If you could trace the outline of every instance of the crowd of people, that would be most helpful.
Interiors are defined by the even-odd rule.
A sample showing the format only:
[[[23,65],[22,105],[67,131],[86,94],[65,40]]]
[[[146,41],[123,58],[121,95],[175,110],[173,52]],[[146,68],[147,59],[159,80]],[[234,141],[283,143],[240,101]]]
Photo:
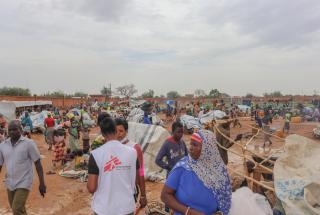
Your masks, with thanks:
[[[63,111],[61,116],[59,112],[49,112],[44,122],[45,128],[45,140],[52,153],[52,169],[46,174],[55,174],[55,170],[73,159],[80,154],[88,154],[87,166],[88,174],[87,190],[92,194],[92,209],[95,214],[100,215],[110,214],[119,215],[135,213],[136,205],[143,209],[147,204],[147,199],[145,183],[143,151],[139,145],[128,138],[128,123],[124,117],[114,117],[106,112],[100,112],[97,117],[97,124],[101,133],[91,144],[90,139],[90,127],[82,122],[80,118]],[[228,214],[231,206],[231,185],[226,166],[228,162],[228,154],[225,148],[230,148],[233,143],[229,141],[231,122],[236,126],[241,126],[240,121],[237,122],[239,109],[235,106],[231,105],[227,116],[218,123],[219,132],[215,133],[202,129],[195,131],[192,135],[189,143],[184,142],[184,126],[178,119],[173,122],[171,129],[172,134],[161,146],[154,162],[167,172],[166,181],[161,194],[161,199],[165,204],[167,213],[170,209],[177,215],[183,214],[187,215]],[[27,111],[21,121],[15,120],[8,123],[0,117],[0,172],[2,166],[6,165],[6,183],[9,202],[14,215],[26,214],[25,204],[31,188],[33,173],[32,162],[35,166],[39,177],[39,193],[44,196],[46,192],[43,169],[41,163],[40,154],[36,144],[32,139],[31,132],[34,126]],[[272,121],[274,114],[272,109],[262,109],[256,106],[251,113],[259,127],[267,128]],[[144,124],[152,124],[153,104],[145,103],[141,109],[145,112],[140,122]],[[201,108],[196,105],[191,111],[190,104],[186,109],[186,114],[205,114],[209,111],[210,107]],[[290,130],[290,112],[284,115],[285,122],[284,129]],[[57,126],[57,119],[68,123]],[[221,144],[224,148],[218,147]],[[250,115],[249,111],[246,115]]]

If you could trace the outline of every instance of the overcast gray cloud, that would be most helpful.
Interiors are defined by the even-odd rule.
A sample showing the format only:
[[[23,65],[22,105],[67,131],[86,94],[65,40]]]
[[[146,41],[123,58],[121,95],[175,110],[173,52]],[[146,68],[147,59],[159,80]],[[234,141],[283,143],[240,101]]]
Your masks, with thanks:
[[[97,94],[104,84],[112,83],[113,87],[134,82],[140,93],[153,88],[157,94],[164,94],[168,91],[174,89],[182,93],[192,93],[197,87],[208,91],[212,88],[217,88],[234,95],[243,95],[249,92],[260,94],[267,91],[281,90],[287,93],[311,93],[318,88],[319,73],[320,29],[320,2],[313,0],[302,1],[294,0],[269,1],[235,0],[166,0],[156,1],[134,0],[31,0],[27,1],[9,0],[2,0],[0,8],[0,85],[29,87],[35,94],[58,89],[62,89],[69,93],[79,90]]]
[[[305,0],[307,1],[293,0],[265,1],[244,0],[232,0],[228,1],[220,1],[220,5],[213,1],[209,2],[203,9],[204,14],[210,14],[205,18],[213,25],[224,25],[227,23],[233,23],[240,33],[257,36],[262,45],[290,46],[295,47],[302,46],[307,42],[317,42],[319,41],[314,41],[310,34],[315,33],[319,33],[320,25],[320,5],[318,0]]]

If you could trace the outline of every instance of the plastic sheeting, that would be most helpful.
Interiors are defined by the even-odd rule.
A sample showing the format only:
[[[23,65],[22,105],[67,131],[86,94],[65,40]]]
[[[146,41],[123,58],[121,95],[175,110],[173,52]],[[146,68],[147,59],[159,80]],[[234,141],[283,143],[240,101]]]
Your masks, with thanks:
[[[286,213],[292,215],[303,215],[307,214],[309,215],[316,214],[310,208],[307,200],[304,195],[304,190],[309,184],[320,182],[320,164],[319,160],[320,148],[319,144],[307,138],[297,135],[291,135],[286,138],[285,151],[278,159],[275,164],[274,171],[274,179],[276,195],[281,201]],[[320,193],[320,188],[318,185],[318,190],[314,190],[315,192]]]
[[[144,111],[139,108],[135,108],[133,109],[132,109],[127,118],[127,121],[132,122],[141,123],[143,121]],[[152,121],[154,125],[163,125],[163,123],[162,121],[156,114],[152,113],[151,118],[152,116]]]
[[[131,99],[129,103],[130,107],[136,107],[140,106],[147,101],[145,100],[135,100]]]
[[[222,111],[218,110],[215,110],[211,111],[207,112],[209,113],[203,114],[198,118],[192,117],[194,116],[185,115],[181,116],[180,119],[183,125],[188,129],[196,128],[199,129],[205,124],[210,122],[213,120],[221,119],[226,116],[226,113]]]
[[[16,108],[25,107],[30,107],[38,105],[52,105],[52,101],[0,101],[0,113],[3,114],[8,121],[16,119],[16,115],[15,114]]]
[[[232,202],[231,209],[229,213],[229,215],[271,215],[274,213],[273,212],[266,198],[260,194],[254,193],[247,187],[242,187],[234,192],[232,195]]]
[[[129,122],[128,136],[130,140],[139,144],[140,144],[142,149],[144,153],[144,159],[145,177],[152,181],[157,181],[165,179],[166,175],[166,171],[163,170],[155,164],[155,160],[156,156],[162,145],[165,141],[170,135],[167,130],[160,126],[152,125],[148,125],[139,123]]]
[[[199,129],[201,128],[201,124],[198,118],[196,118],[192,116],[186,115],[184,115],[180,117],[180,120],[183,125],[188,129],[192,129],[195,128]]]
[[[242,112],[246,112],[248,109],[249,113],[251,111],[251,107],[246,105],[237,105],[240,111]]]

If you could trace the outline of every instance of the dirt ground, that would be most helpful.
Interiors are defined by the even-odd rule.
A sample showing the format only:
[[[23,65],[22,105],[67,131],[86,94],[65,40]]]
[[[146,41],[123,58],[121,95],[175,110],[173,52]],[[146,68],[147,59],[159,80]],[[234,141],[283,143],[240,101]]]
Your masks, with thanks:
[[[86,215],[91,214],[90,205],[91,198],[86,189],[86,184],[74,179],[69,179],[61,177],[57,174],[53,175],[45,175],[45,179],[47,187],[47,193],[44,199],[42,198],[38,191],[38,178],[35,171],[35,177],[32,190],[28,199],[27,206],[28,214],[33,215]],[[45,174],[51,167],[51,156],[50,151],[47,150],[43,135],[39,134],[34,134],[32,137],[38,145],[40,152],[43,157],[42,162]],[[7,199],[5,184],[4,183],[5,169],[3,169],[0,175],[0,214],[2,215],[11,214],[10,211]],[[299,124],[291,124],[291,129],[290,133],[295,133],[313,139],[312,134],[312,129],[316,127],[317,124],[313,123],[301,123]],[[159,200],[160,193],[163,185],[160,183],[147,182],[147,197],[149,201]],[[240,122],[243,124],[242,128],[235,128],[231,130],[231,136],[234,138],[237,134],[249,132],[252,130],[247,126],[252,124],[253,122],[249,120],[245,120]],[[230,165],[235,168],[243,168],[242,161],[238,156],[232,155],[230,153]],[[283,145],[284,141],[271,138],[273,142],[271,148],[279,148]],[[283,125],[283,120],[277,120],[270,126],[280,129]],[[260,135],[253,141],[257,144],[261,144],[263,139],[263,135]],[[98,134],[98,130],[96,127],[91,133],[92,138]],[[240,151],[238,146],[233,146],[233,150]],[[189,140],[189,138],[187,134],[184,139]],[[169,127],[170,123],[166,125]],[[242,143],[247,141],[243,140]]]

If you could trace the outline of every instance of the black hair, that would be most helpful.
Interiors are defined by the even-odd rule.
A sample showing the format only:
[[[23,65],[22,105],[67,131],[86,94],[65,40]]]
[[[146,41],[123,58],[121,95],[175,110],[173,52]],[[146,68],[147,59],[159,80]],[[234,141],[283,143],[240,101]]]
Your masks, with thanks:
[[[89,150],[90,149],[84,149],[82,150],[83,154],[88,154]]]
[[[181,121],[177,120],[179,121],[175,121],[172,125],[172,132],[173,132],[178,128],[183,128],[183,123],[182,125]]]
[[[100,125],[100,123],[106,118],[111,118],[111,115],[110,114],[106,112],[101,112],[103,113],[100,113],[97,119],[97,123],[99,127]]]
[[[121,118],[116,118],[115,121],[116,126],[122,125],[124,127],[125,131],[128,131],[128,123],[125,119]]]
[[[114,134],[116,133],[116,125],[114,121],[111,117],[105,117],[101,122],[99,125],[99,126],[101,130],[101,132],[103,135]]]

